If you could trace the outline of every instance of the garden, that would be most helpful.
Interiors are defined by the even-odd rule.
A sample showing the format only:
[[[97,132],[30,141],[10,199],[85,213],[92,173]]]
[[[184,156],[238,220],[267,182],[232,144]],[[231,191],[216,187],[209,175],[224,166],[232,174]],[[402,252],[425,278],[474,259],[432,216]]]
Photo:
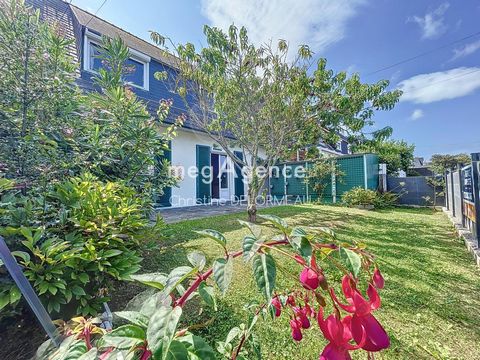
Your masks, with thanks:
[[[361,83],[358,74],[334,73],[321,58],[311,73],[313,53],[304,45],[291,61],[287,41],[259,48],[250,43],[246,29],[231,26],[228,32],[206,26],[204,32],[208,44],[198,52],[192,44],[177,45],[154,31],[151,40],[161,47],[169,44],[176,63],[175,92],[185,101],[186,113],[171,118],[172,99],[160,100],[154,115],[125,79],[130,70],[128,66],[129,50],[120,38],[103,38],[98,56],[103,66],[93,78],[96,91],[83,92],[76,83],[78,66],[66,49],[73,41],[60,37],[53,26],[41,21],[39,13],[16,0],[1,5],[0,20],[0,158],[0,235],[54,322],[59,336],[48,341],[16,284],[0,262],[0,309],[1,341],[0,358],[15,359],[69,359],[304,359],[399,358],[474,359],[478,353],[478,272],[444,215],[431,209],[394,208],[395,196],[357,188],[344,195],[343,207],[307,204],[259,209],[255,206],[267,179],[260,171],[321,140],[336,143],[340,129],[360,146],[375,146],[387,140],[393,129],[387,128],[367,134],[374,112],[392,110],[402,93],[388,90],[388,80],[372,84]],[[170,165],[163,155],[187,118],[205,131],[241,167],[248,167],[247,212],[165,224],[153,205],[168,187],[176,186],[180,179],[169,172]],[[318,160],[309,177],[320,195],[334,165],[328,160]],[[113,326],[102,317],[106,303],[113,312]],[[233,143],[245,150],[241,158],[230,150]],[[155,73],[156,81],[167,81],[171,73]]]

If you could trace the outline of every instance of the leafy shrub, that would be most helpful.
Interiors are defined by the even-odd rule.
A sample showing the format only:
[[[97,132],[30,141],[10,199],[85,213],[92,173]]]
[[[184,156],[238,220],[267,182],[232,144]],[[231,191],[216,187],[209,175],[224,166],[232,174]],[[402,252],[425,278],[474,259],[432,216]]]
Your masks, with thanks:
[[[370,205],[376,208],[384,208],[394,206],[397,202],[398,198],[400,194],[390,192],[380,193],[372,190],[366,189],[360,187],[356,187],[344,193],[342,197],[342,201],[345,205],[350,206],[368,206]]]
[[[348,206],[356,206],[360,205],[362,206],[371,205],[375,205],[377,198],[377,192],[369,189],[365,189],[360,187],[356,187],[344,193],[342,197],[342,202]]]
[[[383,193],[377,193],[375,204],[376,209],[377,208],[384,208],[391,207],[397,204],[399,196],[401,196],[401,193],[385,192]]]
[[[2,212],[0,218],[0,234],[4,236],[25,273],[49,311],[60,312],[62,306],[69,304],[63,311],[85,314],[96,314],[100,308],[102,303],[107,300],[112,284],[112,280],[125,279],[140,269],[139,249],[141,240],[160,230],[161,226],[160,221],[153,227],[149,224],[148,201],[137,195],[134,190],[120,183],[101,183],[91,175],[87,174],[61,183],[44,195],[33,198],[23,197],[17,194],[7,194],[2,197]],[[0,309],[10,303],[14,308],[18,303],[19,297],[9,296],[13,284],[3,281],[0,285]]]
[[[214,230],[197,231],[200,235],[210,238],[213,244],[220,247],[223,255],[216,259],[208,267],[205,255],[197,251],[187,255],[190,265],[177,267],[169,273],[155,273],[131,276],[135,280],[148,286],[149,290],[136,296],[125,310],[113,314],[127,322],[109,332],[100,328],[97,319],[75,318],[62,326],[67,337],[58,349],[54,348],[48,340],[37,351],[37,359],[59,360],[73,357],[111,359],[123,358],[147,360],[166,359],[204,360],[217,359],[262,359],[260,345],[255,335],[255,325],[264,324],[269,316],[273,319],[283,316],[289,318],[290,329],[293,340],[300,343],[306,331],[320,331],[328,342],[319,359],[351,359],[350,351],[362,349],[369,352],[368,356],[389,347],[390,341],[388,335],[373,314],[382,304],[378,293],[385,285],[384,279],[375,263],[375,257],[365,248],[365,244],[349,244],[337,238],[334,232],[327,228],[291,227],[281,218],[269,215],[261,215],[274,230],[273,235],[267,235],[260,226],[241,221],[251,231],[244,238],[241,251],[229,251],[228,239],[222,234]],[[263,298],[260,302],[251,301],[246,307],[251,314],[247,323],[232,328],[224,341],[219,341],[215,351],[205,340],[190,332],[199,326],[188,324],[188,317],[182,317],[184,305],[192,299],[199,299],[206,306],[217,308],[215,285],[223,295],[227,292],[234,275],[234,258],[241,258],[252,267],[253,277]],[[276,280],[283,276],[288,277],[293,274],[284,271],[282,262],[291,261],[299,267],[297,283],[288,289],[277,288],[277,284],[285,284],[284,279]],[[340,288],[346,300],[346,304],[338,299],[336,293]]]

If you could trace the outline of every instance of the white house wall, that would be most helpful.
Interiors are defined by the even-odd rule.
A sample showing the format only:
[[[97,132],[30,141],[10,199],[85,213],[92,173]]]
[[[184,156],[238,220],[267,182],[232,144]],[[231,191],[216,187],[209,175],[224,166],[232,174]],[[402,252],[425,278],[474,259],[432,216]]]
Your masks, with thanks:
[[[172,195],[171,199],[172,207],[190,206],[195,205],[197,197],[196,190],[196,178],[193,176],[188,176],[187,169],[196,167],[196,145],[202,145],[209,146],[213,152],[217,152],[222,153],[218,145],[214,148],[215,142],[207,135],[199,132],[186,130],[182,129],[177,132],[177,136],[171,141],[171,165],[174,167],[182,167],[185,171],[183,178],[178,184],[178,187],[172,187]],[[234,194],[234,176],[228,176],[230,193],[233,200]],[[229,168],[233,169],[233,163],[229,157]],[[247,187],[244,183],[244,194],[247,194]],[[238,148],[231,148],[235,151],[242,151]]]

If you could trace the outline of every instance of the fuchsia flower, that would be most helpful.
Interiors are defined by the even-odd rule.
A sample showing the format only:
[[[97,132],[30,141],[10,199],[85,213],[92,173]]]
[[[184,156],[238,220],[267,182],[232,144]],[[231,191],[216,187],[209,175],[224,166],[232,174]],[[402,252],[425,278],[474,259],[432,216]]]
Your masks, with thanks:
[[[380,298],[374,286],[370,284],[367,290],[368,302],[357,289],[352,286],[351,278],[347,275],[342,278],[342,291],[349,305],[342,304],[337,297],[332,287],[330,290],[331,296],[338,305],[344,310],[353,314],[351,321],[351,330],[353,338],[358,344],[362,343],[361,348],[368,351],[376,352],[389,347],[390,343],[389,337],[381,325],[371,313],[374,310],[378,309],[381,303]]]
[[[352,335],[351,326],[352,316],[347,316],[341,320],[336,316],[332,314],[325,319],[323,317],[323,308],[320,308],[318,314],[317,320],[320,328],[324,336],[329,342],[320,356],[319,360],[352,360],[349,351],[358,349],[362,347],[366,337],[364,333],[360,342],[356,345],[351,345]]]
[[[279,317],[281,314],[282,306],[280,301],[278,297],[279,296],[275,296],[271,301],[271,305],[275,308],[275,317]]]
[[[301,308],[295,307],[293,309],[295,316],[296,319],[300,324],[303,329],[307,329],[310,328],[310,322],[308,318],[307,313],[305,308]]]
[[[377,268],[376,267],[372,277],[373,284],[374,284],[376,288],[381,289],[385,288],[384,287],[384,279],[379,269]]]
[[[301,273],[299,278],[302,285],[305,289],[309,290],[313,290],[317,289],[320,283],[320,281],[318,273],[312,269],[308,267],[305,267]]]
[[[298,342],[302,340],[303,336],[301,330],[301,323],[296,319],[291,319],[290,321],[290,325],[292,332],[291,334],[293,339]]]

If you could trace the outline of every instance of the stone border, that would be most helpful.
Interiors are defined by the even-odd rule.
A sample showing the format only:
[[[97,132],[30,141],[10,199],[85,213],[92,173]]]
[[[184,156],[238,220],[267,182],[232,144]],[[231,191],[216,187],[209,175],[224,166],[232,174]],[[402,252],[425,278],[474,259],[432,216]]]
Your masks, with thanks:
[[[479,268],[480,266],[480,250],[478,246],[477,247],[477,242],[470,230],[462,226],[462,223],[457,221],[446,208],[443,208],[443,211],[448,217],[453,224],[458,235],[458,236],[464,240],[465,245],[470,253],[472,254],[476,263]]]

